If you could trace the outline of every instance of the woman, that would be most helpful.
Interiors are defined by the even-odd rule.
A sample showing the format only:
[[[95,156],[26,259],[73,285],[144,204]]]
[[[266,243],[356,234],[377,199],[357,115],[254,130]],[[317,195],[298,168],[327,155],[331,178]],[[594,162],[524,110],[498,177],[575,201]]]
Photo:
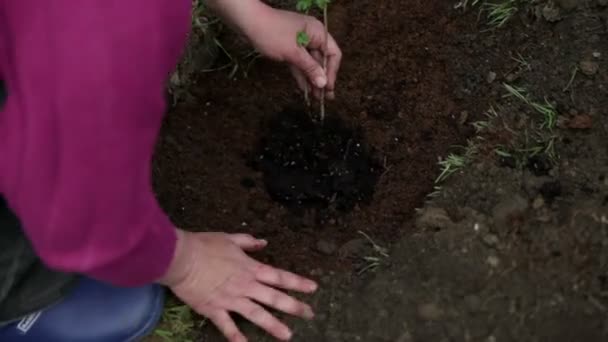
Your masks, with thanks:
[[[267,311],[265,306],[308,319],[314,317],[311,307],[282,292],[287,289],[311,294],[318,287],[312,280],[260,263],[245,253],[265,248],[267,242],[245,234],[191,233],[176,228],[157,204],[151,185],[151,157],[162,119],[166,79],[178,61],[189,29],[191,2],[184,0],[56,0],[50,1],[0,0],[0,76],[6,97],[0,101],[0,323],[0,341],[132,341],[151,331],[162,310],[162,287],[166,287],[197,312],[209,318],[231,342],[246,341],[229,314],[240,314],[278,339],[289,340],[292,334],[288,327]],[[331,99],[342,53],[330,35],[326,44],[323,26],[312,17],[274,9],[257,0],[208,0],[206,5],[247,38],[259,52],[275,60],[288,62],[300,88],[310,84],[317,94],[323,87]],[[312,39],[307,50],[297,46],[295,36],[303,28]],[[326,73],[317,60],[323,51],[329,59]]]

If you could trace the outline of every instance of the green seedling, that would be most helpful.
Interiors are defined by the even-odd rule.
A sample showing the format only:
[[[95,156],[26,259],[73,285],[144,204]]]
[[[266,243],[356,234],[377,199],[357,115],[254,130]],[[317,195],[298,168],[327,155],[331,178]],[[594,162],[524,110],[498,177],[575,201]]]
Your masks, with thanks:
[[[297,34],[296,40],[298,45],[302,48],[306,48],[310,42],[310,38],[308,34],[304,31],[299,31]],[[307,107],[310,107],[309,91],[308,87],[308,83],[305,83],[304,88],[304,96]]]
[[[331,0],[298,0],[296,4],[296,9],[301,12],[308,13],[315,6],[323,12],[323,19],[325,30],[325,42],[327,43],[329,33],[328,22],[328,6]],[[296,40],[299,46],[306,47],[310,42],[310,38],[304,30],[297,33]],[[322,89],[320,103],[320,119],[323,123],[325,116],[325,89]],[[327,56],[324,52],[323,59],[323,69],[327,71]],[[308,104],[308,89],[305,87],[305,97]],[[326,44],[324,51],[327,51],[327,46]]]

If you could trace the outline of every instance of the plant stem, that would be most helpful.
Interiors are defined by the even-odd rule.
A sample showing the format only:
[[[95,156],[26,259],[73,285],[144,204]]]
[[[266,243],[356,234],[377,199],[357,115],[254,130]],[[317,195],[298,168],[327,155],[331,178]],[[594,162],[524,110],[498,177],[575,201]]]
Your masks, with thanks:
[[[323,53],[323,69],[327,74],[327,59],[328,41],[329,37],[328,18],[328,14],[327,5],[323,8],[323,12],[325,31],[325,47]],[[325,115],[325,94],[326,92],[324,87],[321,91],[320,106],[320,119],[323,124]]]
[[[305,83],[304,88],[304,97],[307,108],[308,106],[309,108],[311,104],[310,103],[309,92],[309,88],[307,83]]]

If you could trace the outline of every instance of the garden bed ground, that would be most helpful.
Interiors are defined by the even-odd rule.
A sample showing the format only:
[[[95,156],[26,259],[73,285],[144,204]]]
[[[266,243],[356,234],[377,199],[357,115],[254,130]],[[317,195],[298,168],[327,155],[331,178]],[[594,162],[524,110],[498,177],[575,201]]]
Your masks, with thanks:
[[[599,341],[608,340],[608,86],[608,12],[605,1],[560,1],[559,7],[543,1],[513,5],[519,10],[502,28],[488,30],[486,12],[478,16],[479,7],[455,10],[456,2],[435,0],[337,1],[330,6],[331,30],[345,52],[336,98],[327,111],[349,129],[360,130],[376,161],[373,197],[343,210],[331,207],[331,196],[324,194],[323,211],[316,206],[294,210],[268,193],[263,173],[249,163],[273,118],[285,109],[303,102],[284,66],[258,59],[245,76],[240,70],[230,78],[225,70],[201,74],[188,99],[171,110],[165,123],[155,163],[155,185],[161,202],[177,225],[188,229],[251,233],[271,241],[267,251],[257,256],[264,261],[319,279],[323,288],[312,298],[318,318],[312,323],[294,321],[297,341]],[[451,166],[459,169],[441,185],[435,182],[441,171],[437,158],[444,158],[454,152]],[[211,325],[188,332],[194,340],[222,341]],[[245,324],[251,341],[271,341],[265,334]]]

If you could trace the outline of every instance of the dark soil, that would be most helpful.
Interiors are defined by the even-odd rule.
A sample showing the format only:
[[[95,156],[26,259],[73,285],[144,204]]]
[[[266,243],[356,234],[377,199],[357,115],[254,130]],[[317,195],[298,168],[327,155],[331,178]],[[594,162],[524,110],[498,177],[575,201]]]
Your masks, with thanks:
[[[338,247],[361,238],[360,230],[381,241],[391,241],[411,229],[404,223],[423,202],[426,195],[432,188],[437,171],[437,154],[444,155],[450,146],[464,141],[451,114],[457,109],[450,95],[452,87],[444,65],[449,56],[443,45],[447,25],[433,27],[429,25],[431,15],[444,11],[444,4],[415,3],[397,5],[408,9],[410,21],[391,13],[383,25],[378,25],[376,16],[393,10],[372,1],[359,3],[356,8],[347,2],[332,3],[332,31],[343,47],[345,60],[341,69],[337,99],[328,104],[328,123],[343,122],[339,126],[354,130],[344,135],[359,134],[367,140],[359,147],[368,148],[380,165],[367,165],[375,162],[366,160],[356,161],[356,155],[349,153],[352,166],[362,170],[375,168],[371,175],[360,178],[362,186],[350,189],[340,184],[338,190],[353,192],[342,197],[340,205],[353,210],[320,223],[312,212],[296,215],[285,205],[276,201],[277,189],[273,188],[274,198],[267,190],[264,173],[250,168],[249,157],[262,138],[273,144],[273,136],[268,134],[267,125],[279,113],[299,102],[304,110],[304,102],[285,66],[259,59],[249,70],[247,79],[240,71],[231,80],[228,70],[200,74],[199,87],[190,90],[196,100],[179,103],[167,117],[156,160],[156,188],[162,203],[176,224],[187,229],[253,233],[270,241],[267,253],[260,255],[263,260],[305,274],[351,267],[337,256],[317,251],[318,242],[327,242]],[[345,143],[341,137],[335,142],[328,141],[325,152],[344,155]],[[336,193],[335,184],[323,190],[316,200],[326,202]],[[371,204],[354,203],[370,197],[372,184],[377,181]],[[333,136],[345,129],[337,126]],[[299,135],[291,135],[285,145]],[[282,173],[279,182],[289,175]]]
[[[306,123],[296,131],[290,123],[303,123],[304,117],[291,110],[278,122],[275,116],[301,99],[284,67],[262,60],[249,69],[248,78],[229,79],[226,72],[202,73],[192,101],[179,104],[168,117],[156,160],[156,186],[161,201],[177,224],[188,229],[252,233],[270,240],[269,250],[257,256],[263,260],[319,279],[323,288],[311,299],[318,316],[312,324],[290,319],[296,330],[295,341],[608,341],[608,157],[608,9],[605,1],[557,1],[560,6],[542,1],[520,7],[514,18],[501,29],[487,30],[485,16],[473,10],[454,9],[455,2],[434,0],[336,1],[331,6],[331,27],[345,54],[336,101],[329,105],[328,134]],[[364,170],[364,177],[347,180],[356,186],[337,187],[326,176],[332,168],[318,160],[319,152],[308,155],[311,174],[294,169],[298,182],[283,171],[281,162],[302,160],[303,152],[291,153],[300,141],[314,144],[305,151],[325,151],[334,161],[347,154],[346,170]],[[445,157],[454,145],[465,145],[468,138],[479,150],[472,163],[434,190],[438,157]],[[517,99],[506,97],[502,82],[525,87],[536,101],[549,100],[558,110],[558,125],[553,131],[539,129],[543,117]],[[342,206],[353,209],[323,221],[308,212],[294,214],[292,198],[303,196],[322,208],[332,202],[333,195],[342,191]],[[271,147],[273,163],[250,168],[247,159],[260,146]],[[359,158],[346,152],[349,138],[370,149]],[[251,341],[272,341],[269,337],[247,324],[242,324]],[[203,330],[204,341],[223,341],[213,328]],[[487,119],[492,125],[477,133],[470,123]],[[391,247],[387,257],[360,233],[364,232],[380,246]],[[547,135],[555,149],[555,159],[547,151]],[[314,185],[321,174],[321,183],[332,184],[317,190]],[[509,157],[495,153],[497,149],[510,151]],[[541,153],[524,152],[540,145]],[[376,171],[380,171],[372,197]],[[492,107],[497,116],[486,116]]]
[[[262,172],[265,186],[272,199],[288,207],[292,212],[301,214],[306,210],[320,210],[324,212],[334,209],[340,212],[350,212],[358,203],[367,204],[371,203],[375,186],[382,170],[378,161],[373,160],[366,142],[360,130],[349,127],[338,117],[330,115],[323,123],[313,121],[310,114],[304,111],[290,108],[275,116],[264,131],[259,145],[251,157],[250,163],[255,170]]]

